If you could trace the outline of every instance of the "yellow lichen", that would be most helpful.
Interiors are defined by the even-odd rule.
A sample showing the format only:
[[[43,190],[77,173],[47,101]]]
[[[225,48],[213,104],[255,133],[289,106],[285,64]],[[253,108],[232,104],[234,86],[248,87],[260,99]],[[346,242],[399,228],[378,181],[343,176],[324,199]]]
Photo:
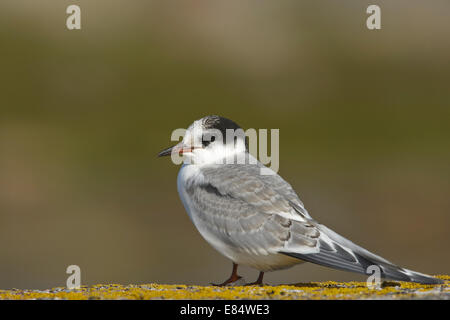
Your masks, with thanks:
[[[79,289],[69,289],[61,287],[45,290],[0,290],[0,299],[60,299],[75,300],[98,299],[207,299],[304,299],[388,299],[435,298],[450,298],[450,276],[446,275],[436,276],[446,281],[444,285],[425,285],[403,282],[384,282],[380,289],[369,289],[364,282],[332,282],[334,281],[303,283],[292,285],[266,286],[229,286],[225,287],[203,286],[145,284],[141,285],[100,284],[89,287],[84,286]]]

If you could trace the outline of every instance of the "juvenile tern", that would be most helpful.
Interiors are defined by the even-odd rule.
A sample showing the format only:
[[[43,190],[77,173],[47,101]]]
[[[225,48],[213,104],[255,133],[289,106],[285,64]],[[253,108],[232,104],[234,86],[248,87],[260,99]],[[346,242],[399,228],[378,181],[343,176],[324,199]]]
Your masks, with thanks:
[[[181,155],[184,162],[179,172],[177,180],[178,191],[183,204],[192,222],[206,241],[222,254],[233,262],[232,276],[219,285],[227,285],[242,278],[236,273],[238,265],[245,265],[260,271],[258,278],[253,284],[262,284],[265,272],[288,268],[301,263],[307,262],[342,270],[365,274],[369,266],[375,265],[379,267],[381,277],[387,279],[428,284],[440,284],[444,281],[428,275],[402,268],[346,239],[312,218],[289,183],[277,174],[263,175],[260,169],[265,167],[248,152],[248,147],[244,136],[237,135],[230,139],[226,131],[242,129],[233,121],[219,116],[206,116],[190,125],[181,143],[160,152],[158,156]],[[240,156],[245,159],[245,163],[233,161]],[[222,139],[215,139],[217,131],[222,134]]]

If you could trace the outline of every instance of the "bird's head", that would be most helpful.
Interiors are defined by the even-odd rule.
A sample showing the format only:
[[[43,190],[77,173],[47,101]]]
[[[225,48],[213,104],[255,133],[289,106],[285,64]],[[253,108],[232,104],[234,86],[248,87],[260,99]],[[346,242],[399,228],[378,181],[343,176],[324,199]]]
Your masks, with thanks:
[[[244,132],[240,126],[231,120],[220,116],[212,115],[200,119],[193,122],[187,129],[182,141],[176,145],[161,151],[158,155],[159,157],[173,155],[182,155],[184,163],[195,164],[206,164],[221,163],[225,159],[229,157],[234,157],[236,154],[243,153],[248,149]]]

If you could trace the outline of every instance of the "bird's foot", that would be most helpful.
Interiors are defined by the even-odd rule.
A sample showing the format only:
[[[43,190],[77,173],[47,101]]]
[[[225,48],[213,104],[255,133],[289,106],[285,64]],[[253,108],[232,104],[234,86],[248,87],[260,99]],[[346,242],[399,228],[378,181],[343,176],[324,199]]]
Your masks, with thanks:
[[[260,272],[258,278],[255,282],[245,284],[245,286],[261,286],[265,285],[263,283],[264,272]]]

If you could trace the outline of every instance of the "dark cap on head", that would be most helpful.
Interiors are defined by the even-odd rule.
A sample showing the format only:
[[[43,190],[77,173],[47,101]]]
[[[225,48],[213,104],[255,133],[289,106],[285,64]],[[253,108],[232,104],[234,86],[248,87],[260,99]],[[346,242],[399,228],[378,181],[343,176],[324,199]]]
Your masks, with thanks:
[[[224,140],[227,137],[226,130],[230,130],[230,129],[234,131],[240,129],[242,130],[242,134],[244,134],[243,129],[235,122],[227,118],[222,117],[217,115],[211,115],[203,118],[202,124],[204,129],[212,129],[219,130],[221,133]],[[248,150],[248,140],[244,135],[243,138],[245,142],[246,147]]]
[[[226,135],[226,131],[227,129],[231,129],[236,130],[241,128],[238,124],[231,120],[220,116],[214,115],[210,115],[212,116],[207,116],[203,118],[203,125],[204,129],[215,129],[220,130],[224,137]]]

